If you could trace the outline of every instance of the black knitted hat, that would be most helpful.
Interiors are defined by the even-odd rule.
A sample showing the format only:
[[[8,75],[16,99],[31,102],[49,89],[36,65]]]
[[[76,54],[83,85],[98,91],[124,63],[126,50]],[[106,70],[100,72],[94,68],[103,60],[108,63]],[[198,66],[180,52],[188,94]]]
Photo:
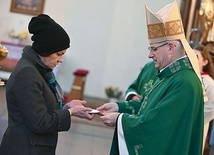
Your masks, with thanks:
[[[33,42],[32,47],[38,54],[43,56],[47,56],[53,53],[60,52],[58,51],[64,50],[70,47],[70,40],[68,35],[64,29],[57,23],[51,18],[47,15],[43,14],[41,14],[36,17],[33,17],[30,22],[28,26],[29,33],[33,34],[34,35],[30,38]]]

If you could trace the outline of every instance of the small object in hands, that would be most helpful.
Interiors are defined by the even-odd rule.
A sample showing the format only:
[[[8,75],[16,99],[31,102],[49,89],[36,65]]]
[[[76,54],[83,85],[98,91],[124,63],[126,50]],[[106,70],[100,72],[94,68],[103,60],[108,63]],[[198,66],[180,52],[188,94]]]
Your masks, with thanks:
[[[88,113],[91,114],[99,114],[101,112],[97,111],[99,110],[93,109]]]

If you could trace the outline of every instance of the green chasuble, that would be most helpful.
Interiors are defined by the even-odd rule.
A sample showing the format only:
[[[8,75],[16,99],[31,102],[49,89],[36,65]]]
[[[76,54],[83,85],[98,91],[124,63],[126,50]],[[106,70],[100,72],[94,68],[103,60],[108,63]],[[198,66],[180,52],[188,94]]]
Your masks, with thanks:
[[[157,75],[158,79],[152,88],[144,94],[144,98],[140,101],[132,101],[118,102],[120,115],[117,122],[122,122],[122,125],[116,127],[111,150],[111,155],[119,154],[118,142],[122,139],[118,139],[118,131],[123,132],[125,142],[129,155],[202,155],[203,123],[203,111],[204,107],[203,100],[203,96],[201,84],[190,63],[187,57],[183,57],[169,65]]]
[[[154,66],[154,62],[152,62],[154,61],[148,62],[143,68],[139,74],[137,78],[137,80],[136,78],[128,88],[126,91],[126,100],[130,100],[128,96],[132,94],[136,94],[137,93],[141,95],[142,94],[146,91],[151,88],[157,79],[158,77],[156,76],[157,72],[157,70]]]

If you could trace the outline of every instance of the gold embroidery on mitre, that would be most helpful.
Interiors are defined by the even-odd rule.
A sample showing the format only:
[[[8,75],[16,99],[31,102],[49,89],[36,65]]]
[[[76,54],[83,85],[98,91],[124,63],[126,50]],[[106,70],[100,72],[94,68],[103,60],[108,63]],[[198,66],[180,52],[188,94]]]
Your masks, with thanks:
[[[148,29],[148,39],[152,39],[157,38],[168,36],[179,35],[184,33],[183,29],[182,22],[179,18],[178,20],[169,21],[165,23],[165,28],[163,23],[151,24],[149,24],[147,25]]]
[[[172,21],[166,22],[166,32],[167,36],[177,35],[182,34],[184,33],[183,29],[182,22],[179,18],[178,20],[174,20]]]
[[[163,23],[158,23],[156,24],[151,24],[147,25],[148,29],[147,28],[148,32],[148,38],[150,39],[162,37],[166,36],[165,32],[164,25]]]

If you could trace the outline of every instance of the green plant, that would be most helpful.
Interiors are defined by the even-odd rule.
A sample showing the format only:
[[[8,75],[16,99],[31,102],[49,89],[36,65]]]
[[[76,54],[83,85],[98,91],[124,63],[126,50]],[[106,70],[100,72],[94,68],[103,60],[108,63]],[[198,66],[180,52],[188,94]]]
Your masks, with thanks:
[[[114,86],[108,86],[105,88],[105,92],[108,98],[115,98],[120,99],[123,93],[120,89],[119,91],[119,88]]]

